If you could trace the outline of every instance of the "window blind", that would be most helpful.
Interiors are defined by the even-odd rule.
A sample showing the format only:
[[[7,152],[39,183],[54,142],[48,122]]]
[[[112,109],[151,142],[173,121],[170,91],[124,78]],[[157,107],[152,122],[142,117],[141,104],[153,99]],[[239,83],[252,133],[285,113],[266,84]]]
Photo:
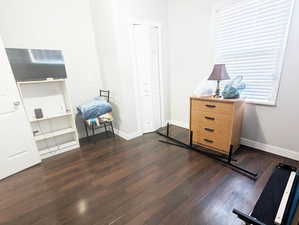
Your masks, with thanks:
[[[51,64],[64,64],[63,55],[62,57],[62,52],[58,50],[48,50],[31,49],[29,52],[32,62],[37,63],[44,64],[42,63]]]
[[[215,45],[216,63],[221,63],[226,64],[228,72],[231,78],[242,75],[248,87],[242,92],[242,96],[252,101],[274,104],[276,99],[286,44],[291,16],[293,7],[293,0],[240,0],[217,8],[215,12]]]

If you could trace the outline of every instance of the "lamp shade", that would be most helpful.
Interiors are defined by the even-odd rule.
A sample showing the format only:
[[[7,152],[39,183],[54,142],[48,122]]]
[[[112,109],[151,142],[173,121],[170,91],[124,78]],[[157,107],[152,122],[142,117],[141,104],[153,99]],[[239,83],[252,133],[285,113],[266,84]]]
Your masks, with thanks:
[[[228,74],[226,69],[225,64],[216,64],[215,63],[214,68],[209,78],[207,79],[210,80],[218,80],[216,81],[225,80],[229,80],[230,78]]]

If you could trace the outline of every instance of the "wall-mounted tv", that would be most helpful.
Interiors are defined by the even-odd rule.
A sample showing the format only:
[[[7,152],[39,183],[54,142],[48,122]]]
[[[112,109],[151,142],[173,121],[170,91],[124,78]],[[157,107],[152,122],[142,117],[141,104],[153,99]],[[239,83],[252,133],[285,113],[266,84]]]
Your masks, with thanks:
[[[6,48],[6,50],[11,67],[15,77],[16,81],[34,81],[45,80],[50,78],[55,79],[62,79],[66,78],[66,71],[62,51],[58,50],[27,49]]]

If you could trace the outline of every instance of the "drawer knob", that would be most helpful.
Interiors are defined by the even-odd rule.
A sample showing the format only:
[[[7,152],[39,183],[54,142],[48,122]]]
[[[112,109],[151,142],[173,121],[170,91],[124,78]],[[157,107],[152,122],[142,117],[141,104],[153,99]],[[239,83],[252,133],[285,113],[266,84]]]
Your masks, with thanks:
[[[213,143],[214,141],[208,139],[204,139],[205,142],[209,143]]]
[[[205,119],[214,121],[215,119],[216,118],[210,117],[205,116]]]
[[[216,108],[216,105],[213,105],[207,104],[206,107],[211,108]]]
[[[207,131],[210,132],[214,132],[214,129],[208,128],[203,128]]]

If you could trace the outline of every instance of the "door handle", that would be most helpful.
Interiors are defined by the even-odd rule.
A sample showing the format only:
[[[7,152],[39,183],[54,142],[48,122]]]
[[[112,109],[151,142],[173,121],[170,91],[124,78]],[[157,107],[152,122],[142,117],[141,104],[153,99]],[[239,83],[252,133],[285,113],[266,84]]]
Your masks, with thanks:
[[[214,129],[208,128],[203,128],[207,131],[210,132],[214,132]]]
[[[207,117],[206,115],[205,119],[213,121],[216,119],[212,117]]]
[[[207,104],[206,107],[211,108],[216,108],[216,105],[211,105]]]
[[[204,139],[205,142],[209,143],[213,143],[214,141],[208,139]]]
[[[22,103],[20,101],[16,101],[12,103],[14,104],[13,105],[17,107],[18,106]]]

